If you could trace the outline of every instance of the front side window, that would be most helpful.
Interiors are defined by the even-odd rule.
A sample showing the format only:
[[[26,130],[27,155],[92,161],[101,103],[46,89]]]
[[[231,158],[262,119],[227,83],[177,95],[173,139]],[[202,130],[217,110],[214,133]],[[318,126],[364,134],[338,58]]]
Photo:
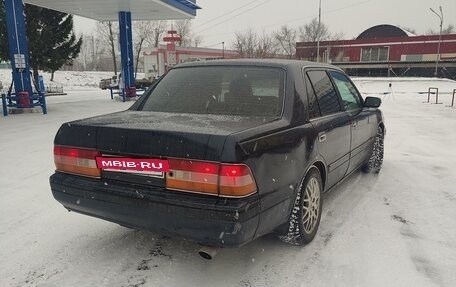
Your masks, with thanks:
[[[316,94],[320,112],[323,116],[339,112],[341,111],[341,107],[338,98],[337,94],[331,81],[329,77],[325,71],[308,71],[307,74],[309,78],[315,93]]]
[[[341,97],[345,110],[353,112],[358,110],[362,108],[361,100],[355,88],[345,75],[339,72],[331,71],[330,74],[333,79],[337,89]]]
[[[177,113],[190,113],[224,115],[253,116],[259,116],[277,118],[281,116],[283,103],[285,73],[281,68],[265,67],[233,66],[199,66],[197,67],[186,67],[173,69],[146,95],[146,99],[139,105],[138,110]]]

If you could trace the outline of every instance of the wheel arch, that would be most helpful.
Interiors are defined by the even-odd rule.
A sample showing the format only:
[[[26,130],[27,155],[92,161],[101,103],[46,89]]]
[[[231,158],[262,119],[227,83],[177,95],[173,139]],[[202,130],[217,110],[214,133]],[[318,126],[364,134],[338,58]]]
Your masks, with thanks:
[[[385,126],[383,122],[381,122],[380,121],[379,126],[382,130],[383,135],[385,135]]]
[[[327,178],[327,174],[325,166],[323,162],[321,161],[316,161],[310,165],[305,174],[303,178],[305,178],[309,172],[312,168],[316,168],[319,171],[323,185],[323,190],[325,189]]]
[[[309,165],[305,170],[301,177],[302,178],[297,179],[297,184],[291,197],[290,204],[288,207],[287,212],[288,216],[286,221],[275,229],[278,234],[286,233],[288,226],[287,224],[290,216],[291,216],[293,208],[295,204],[298,193],[302,183],[304,182],[309,173],[312,169],[316,169],[319,173],[321,177],[322,183],[323,184],[322,193],[325,189],[325,184],[327,180],[327,173],[324,162],[319,159],[317,159]]]
[[[296,228],[298,222],[296,222],[297,218],[302,217],[302,212],[300,216],[299,213],[303,211],[297,211],[299,207],[302,204],[300,200],[303,197],[298,197],[299,192],[302,192],[303,184],[308,178],[310,174],[315,173],[320,175],[321,181],[323,185],[322,189],[320,189],[320,196],[324,192],[324,188],[326,180],[326,170],[325,166],[323,162],[318,159],[309,165],[301,179],[301,182],[296,189],[296,196],[292,202],[289,211],[289,215],[287,221],[282,224],[277,228],[276,227],[276,232],[280,235],[281,239],[285,242],[293,244],[302,245],[306,244],[312,241],[318,229],[319,224],[321,216],[322,208],[321,199],[320,197],[319,213],[318,218],[316,222],[315,230],[308,234],[302,234],[302,228],[301,224]]]

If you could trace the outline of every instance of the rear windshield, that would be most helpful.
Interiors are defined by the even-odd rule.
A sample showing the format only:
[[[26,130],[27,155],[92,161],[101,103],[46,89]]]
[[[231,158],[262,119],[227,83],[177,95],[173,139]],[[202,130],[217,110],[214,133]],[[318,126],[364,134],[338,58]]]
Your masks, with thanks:
[[[259,116],[277,118],[281,116],[282,111],[284,88],[284,71],[280,68],[237,66],[206,66],[202,67],[190,67],[173,69],[151,90],[145,95],[146,99],[139,106],[138,110],[164,112],[246,116]]]

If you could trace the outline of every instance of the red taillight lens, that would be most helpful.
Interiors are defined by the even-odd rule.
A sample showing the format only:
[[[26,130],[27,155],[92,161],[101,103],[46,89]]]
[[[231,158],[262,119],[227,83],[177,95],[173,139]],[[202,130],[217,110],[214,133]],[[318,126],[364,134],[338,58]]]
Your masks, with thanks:
[[[219,164],[210,162],[206,162],[198,161],[187,160],[169,159],[168,161],[171,169],[183,171],[189,171],[198,173],[217,174],[218,174]]]
[[[257,191],[256,190],[256,185],[254,179],[250,170],[248,166],[242,164],[236,165],[226,164],[222,164],[220,169],[219,190],[220,196],[241,197],[247,196]]]
[[[209,162],[175,159],[168,159],[170,170],[166,177],[166,187],[170,189],[194,192],[231,197],[244,197],[256,192],[256,185],[250,170],[246,165],[240,164],[222,164]]]
[[[96,164],[96,157],[102,155],[97,151],[92,149],[76,148],[74,147],[60,146],[56,145],[58,146],[54,146],[54,160],[56,168],[58,171],[70,173],[80,175],[94,177],[100,177],[101,173]]]
[[[168,159],[170,170],[166,177],[166,188],[172,189],[218,195],[218,176],[219,164],[215,163],[188,160]]]

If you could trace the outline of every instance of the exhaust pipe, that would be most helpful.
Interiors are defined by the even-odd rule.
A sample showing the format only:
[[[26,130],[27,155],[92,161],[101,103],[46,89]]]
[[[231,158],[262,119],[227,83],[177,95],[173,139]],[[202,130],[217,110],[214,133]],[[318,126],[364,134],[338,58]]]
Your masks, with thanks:
[[[199,255],[205,259],[209,260],[213,259],[216,255],[218,251],[219,248],[215,247],[203,246],[199,249]]]

